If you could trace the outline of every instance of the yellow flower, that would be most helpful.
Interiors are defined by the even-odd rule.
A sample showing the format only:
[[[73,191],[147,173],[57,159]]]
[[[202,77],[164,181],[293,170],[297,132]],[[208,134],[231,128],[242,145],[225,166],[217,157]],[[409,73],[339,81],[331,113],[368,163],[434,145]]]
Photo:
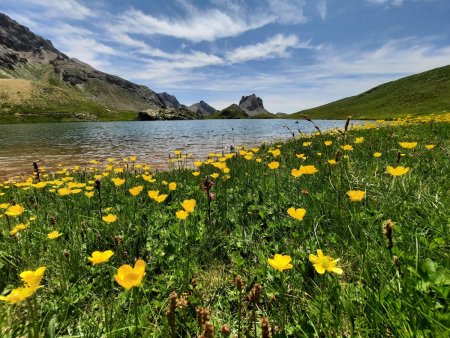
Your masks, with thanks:
[[[169,190],[173,191],[176,190],[177,184],[176,182],[170,182],[168,186]]]
[[[273,260],[272,258],[268,258],[268,262],[270,266],[277,270],[281,272],[285,270],[292,269],[293,265],[291,264],[292,258],[288,255],[275,254]]]
[[[20,232],[21,231],[29,227],[29,223],[21,223],[17,225],[8,233],[13,236]]]
[[[219,174],[218,173],[214,173],[210,175],[212,176],[211,177],[215,179],[219,177]]]
[[[333,272],[339,275],[343,273],[343,272],[342,268],[336,267],[336,263],[340,260],[339,259],[333,260],[333,258],[332,257],[323,255],[323,253],[321,249],[317,250],[317,256],[310,254],[309,257],[310,262],[313,263],[315,270],[320,274],[324,274],[326,270],[327,271],[329,272]]]
[[[10,206],[6,209],[5,214],[8,216],[15,217],[19,216],[24,212],[24,208],[21,205],[17,204],[15,205]]]
[[[153,179],[152,175],[147,175],[143,174],[142,177],[144,180],[150,183],[152,183],[156,181],[156,179]]]
[[[415,148],[417,146],[417,142],[399,142],[399,144],[402,148],[409,149]]]
[[[408,171],[409,173],[410,168],[408,167],[399,166],[395,168],[391,166],[387,166],[387,173],[391,174],[393,176],[400,176],[406,174]]]
[[[200,172],[196,171],[192,172],[192,175],[195,176],[199,176],[200,174]]]
[[[130,194],[133,196],[135,196],[139,195],[142,191],[143,190],[143,186],[135,186],[137,187],[132,187],[134,188],[129,189]]]
[[[362,199],[364,199],[366,193],[364,192],[366,191],[356,190],[351,190],[347,192],[348,197],[349,195],[350,200],[355,202],[356,201],[362,201]]]
[[[382,156],[382,153],[378,152],[374,152],[376,153],[373,153],[373,157],[377,158]]]
[[[145,270],[146,264],[142,259],[136,261],[134,268],[127,264],[123,265],[118,269],[117,273],[114,277],[116,282],[127,290],[133,287],[140,285],[145,274]]]
[[[318,170],[314,165],[307,165],[305,166],[301,165],[299,169],[299,170],[302,176],[304,174],[311,175],[319,171]]]
[[[307,158],[308,157],[303,154],[296,154],[296,157],[300,159],[306,160]]]
[[[190,200],[185,200],[182,202],[182,206],[187,213],[190,213],[194,211],[196,204],[196,200],[194,199],[188,199]]]
[[[359,144],[364,142],[364,137],[359,137],[355,139],[354,144]]]
[[[0,205],[0,209],[7,209],[8,208],[10,204],[8,203],[3,203],[1,204]]]
[[[62,196],[70,195],[72,191],[71,190],[70,188],[61,188],[59,190],[58,188],[58,193],[61,197]]]
[[[125,183],[125,179],[117,178],[113,178],[112,180],[113,182],[116,186],[120,186],[124,184]]]
[[[49,239],[53,239],[52,240],[57,238],[61,236],[62,234],[55,230],[55,231],[50,232],[47,236]]]
[[[129,157],[130,161],[135,162],[137,159],[137,157],[133,155],[134,156],[131,156]]]
[[[303,142],[303,146],[306,147],[311,145],[313,143],[311,142]]]
[[[352,151],[353,149],[354,148],[350,145],[345,145],[340,147],[342,148],[342,149],[346,151]]]
[[[32,288],[38,288],[40,284],[46,269],[46,267],[40,267],[34,271],[30,270],[25,271],[23,272],[19,275],[23,281],[25,285],[26,286]]]
[[[337,161],[333,159],[328,160],[328,163],[331,165],[336,165],[337,163]]]
[[[435,145],[433,144],[428,144],[430,145],[425,145],[425,148],[429,150],[431,150],[435,148]]]
[[[325,146],[330,146],[333,142],[329,140],[328,141],[324,141]]]
[[[176,212],[176,217],[179,219],[184,220],[188,217],[188,213],[187,212],[183,210],[180,210]]]
[[[279,162],[275,161],[268,163],[268,167],[273,170],[279,168],[280,165]]]
[[[38,189],[41,189],[45,187],[48,183],[49,182],[39,182],[35,184],[33,184],[33,188],[34,187]]]
[[[203,163],[202,161],[195,161],[194,164],[196,167],[200,167]]]
[[[92,257],[88,257],[88,260],[93,264],[91,265],[96,265],[101,263],[108,262],[110,258],[114,255],[114,252],[111,250],[107,250],[102,252],[100,251],[94,251],[91,256]]]
[[[300,170],[295,168],[291,170],[291,175],[297,178],[298,176],[299,178],[302,174]]]
[[[149,191],[148,192],[148,196],[154,200],[159,203],[163,202],[167,197],[169,195],[165,194],[159,195],[159,191],[153,190]]]
[[[281,152],[280,149],[274,149],[267,151],[269,152],[275,157],[280,156]]]
[[[222,168],[224,169],[222,170],[224,174],[228,174],[230,171],[231,170],[227,167],[224,167],[226,168]]]
[[[302,221],[306,213],[306,210],[302,208],[296,209],[292,207],[287,210],[288,215],[300,221]]]
[[[112,214],[108,214],[108,215],[102,217],[103,220],[107,223],[112,223],[116,221],[117,220],[117,216]]]
[[[37,289],[38,288],[23,287],[19,287],[21,288],[16,288],[11,291],[7,296],[4,296],[0,295],[0,301],[4,301],[10,304],[14,304],[20,302],[34,294]]]
[[[94,196],[94,191],[89,191],[91,192],[86,192],[85,195],[86,197],[91,198]]]

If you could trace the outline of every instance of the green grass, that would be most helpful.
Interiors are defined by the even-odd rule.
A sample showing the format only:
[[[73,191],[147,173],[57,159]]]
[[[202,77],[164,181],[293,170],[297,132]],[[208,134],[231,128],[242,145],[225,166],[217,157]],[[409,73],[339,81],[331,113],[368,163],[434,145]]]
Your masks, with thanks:
[[[310,118],[319,119],[346,119],[348,115],[355,119],[391,119],[396,117],[409,115],[414,116],[433,113],[439,113],[450,110],[450,66],[445,66],[390,82],[381,85],[361,94],[343,99],[318,107],[301,111],[291,115],[292,118],[300,118],[303,113]]]
[[[98,190],[92,198],[84,196],[85,188],[77,194],[59,197],[57,184],[65,177],[74,177],[74,181],[93,186],[93,174],[101,174],[105,170],[62,173],[42,179],[53,182],[43,189],[6,183],[1,189],[0,203],[15,202],[25,206],[25,212],[17,218],[0,217],[0,291],[5,295],[20,284],[19,273],[43,266],[47,267],[41,288],[31,297],[13,306],[0,301],[0,332],[2,337],[32,336],[68,337],[197,337],[205,328],[198,325],[196,310],[206,307],[217,337],[221,336],[220,329],[225,323],[235,335],[240,328],[241,337],[261,336],[261,318],[268,317],[273,332],[278,337],[431,337],[448,337],[450,333],[450,297],[449,160],[450,122],[425,121],[413,124],[397,123],[380,127],[294,139],[279,145],[281,155],[275,158],[264,144],[248,161],[241,154],[227,160],[229,175],[210,164],[201,165],[199,176],[193,176],[189,160],[183,159],[169,171],[154,172],[155,183],[144,181],[141,175],[146,169],[129,161],[114,166],[129,168],[123,173],[110,172],[101,181],[101,205],[103,214],[110,213],[117,215],[117,221],[108,225],[100,218]],[[113,276],[122,264],[133,264],[139,257],[147,262],[146,274],[141,287],[126,291],[114,281]],[[339,261],[343,274],[318,274],[308,258],[319,249]],[[187,295],[187,305],[175,310],[175,326],[172,331],[166,316],[171,292]],[[267,260],[277,253],[292,256],[293,269],[279,272],[270,267]],[[94,250],[109,250],[115,253],[108,263],[92,266],[86,260]],[[220,174],[211,190],[216,194],[210,205],[205,192],[200,188],[201,178],[214,173]],[[197,200],[196,209],[183,221],[174,217],[184,199]],[[318,173],[294,178],[290,170],[306,164],[317,166]],[[382,226],[390,218],[393,222],[393,248],[389,250]],[[386,173],[386,165],[411,167],[405,176],[393,177]],[[9,235],[9,229],[21,222],[25,222],[32,216],[38,217],[16,236]],[[302,222],[289,217],[286,210],[291,207],[307,209]],[[345,193],[352,190],[365,190],[366,196],[362,202],[351,202]],[[164,203],[157,203],[146,195],[150,189],[169,194]],[[419,142],[415,149],[401,149],[398,144],[403,141]],[[140,195],[133,198],[127,190],[138,185],[145,187]],[[64,234],[55,240],[47,240],[47,234],[55,229]],[[122,177],[127,181],[120,187],[114,186],[110,177]],[[245,286],[240,291],[233,282],[239,274]],[[266,164],[275,160],[281,164],[279,169],[270,170]],[[178,183],[175,191],[170,191],[163,181]],[[338,164],[331,167],[326,160],[338,157]],[[252,296],[258,285],[262,286],[260,297]],[[352,143],[354,150],[347,152],[340,148]],[[356,137],[364,137],[364,143],[354,144]],[[435,144],[434,150],[425,149],[426,144]],[[382,152],[382,157],[374,158],[373,152]],[[299,153],[305,154],[306,160],[296,158]],[[324,146],[325,139],[333,141],[332,145]]]

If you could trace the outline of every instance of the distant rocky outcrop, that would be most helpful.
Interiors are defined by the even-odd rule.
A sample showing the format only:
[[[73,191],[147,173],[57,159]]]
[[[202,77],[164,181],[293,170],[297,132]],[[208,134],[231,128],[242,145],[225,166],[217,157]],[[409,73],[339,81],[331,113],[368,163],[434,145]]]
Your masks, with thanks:
[[[213,114],[217,112],[217,110],[208,104],[204,101],[201,100],[201,101],[192,105],[188,107],[189,110],[193,112],[198,113],[204,116],[208,116]]]
[[[254,94],[253,94],[249,96],[242,96],[241,100],[239,102],[239,106],[245,113],[251,117],[253,117],[257,115],[261,115],[270,114],[264,107],[262,99]]]
[[[182,107],[180,108],[175,108],[167,109],[169,108],[150,109],[138,113],[137,120],[145,121],[166,120],[190,120],[203,119],[204,117],[197,113],[191,111],[186,108]]]

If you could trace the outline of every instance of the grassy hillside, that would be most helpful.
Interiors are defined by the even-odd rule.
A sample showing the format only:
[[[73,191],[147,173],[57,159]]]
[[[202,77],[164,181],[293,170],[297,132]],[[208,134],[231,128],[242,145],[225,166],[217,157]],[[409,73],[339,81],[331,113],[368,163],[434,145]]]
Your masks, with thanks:
[[[324,119],[344,119],[348,116],[359,119],[387,119],[410,115],[415,116],[423,114],[435,113],[450,110],[450,66],[446,66],[422,73],[410,76],[394,81],[383,84],[359,95],[342,99],[325,105],[314,108],[301,111],[290,116],[294,118],[300,118],[303,113],[311,118]]]
[[[72,87],[62,84],[54,85],[41,81],[17,79],[0,79],[0,123],[39,122],[48,122],[84,120],[133,120],[136,116],[136,112],[115,112],[109,109],[106,105],[93,101],[86,97],[83,93]]]
[[[213,114],[208,117],[210,119],[245,119],[250,117],[238,106],[239,105],[233,104],[228,107],[214,114]]]

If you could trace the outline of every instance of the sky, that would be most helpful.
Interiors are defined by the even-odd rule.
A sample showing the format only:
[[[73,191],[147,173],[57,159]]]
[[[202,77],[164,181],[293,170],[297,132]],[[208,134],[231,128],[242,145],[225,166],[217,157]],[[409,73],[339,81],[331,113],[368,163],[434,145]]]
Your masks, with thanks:
[[[188,105],[203,100],[219,110],[238,101],[242,96],[254,93],[262,98],[265,106],[269,111],[291,113],[346,97],[358,94],[382,83],[434,68],[450,64],[450,0],[247,0],[134,0],[0,0],[0,10],[38,34],[52,41],[57,49],[98,69],[147,86],[157,92],[167,92],[176,96],[181,103]]]

